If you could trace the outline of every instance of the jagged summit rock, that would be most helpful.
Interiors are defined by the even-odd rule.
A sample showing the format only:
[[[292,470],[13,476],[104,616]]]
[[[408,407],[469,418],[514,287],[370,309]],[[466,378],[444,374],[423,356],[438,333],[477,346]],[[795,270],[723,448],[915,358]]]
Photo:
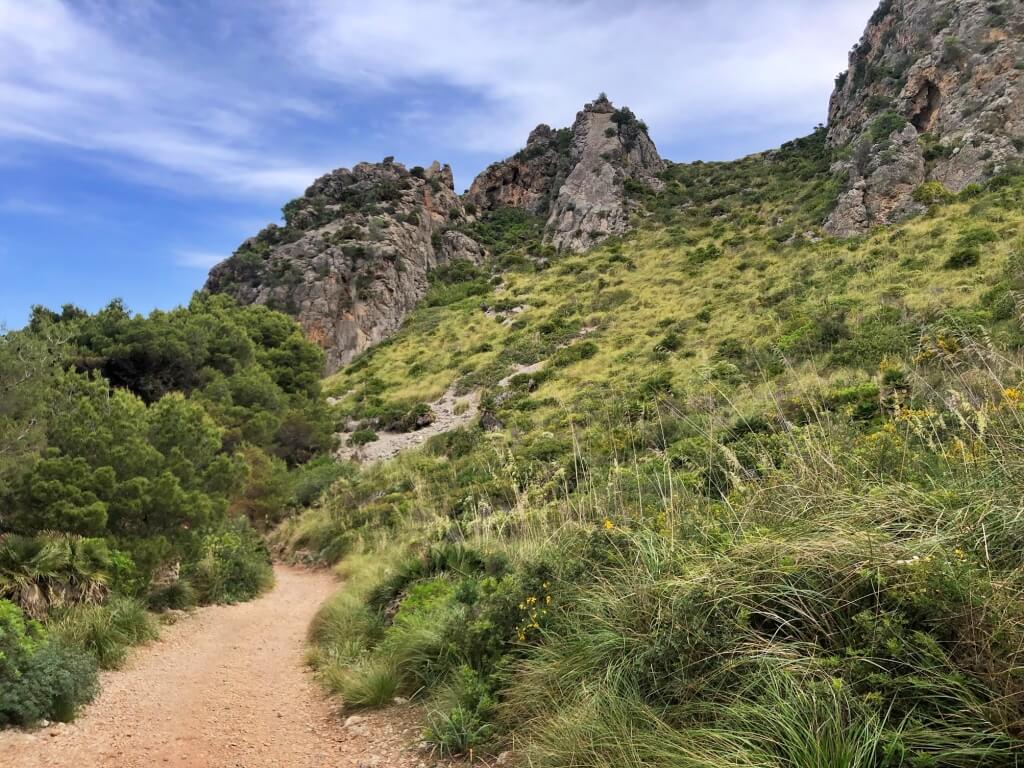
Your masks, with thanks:
[[[546,218],[546,240],[560,250],[581,251],[593,246],[610,236],[625,232],[629,226],[628,184],[633,183],[656,189],[662,187],[658,176],[666,167],[648,133],[647,126],[627,108],[617,109],[604,94],[578,112],[572,128],[556,130],[541,124],[530,134],[526,147],[511,158],[491,165],[475,179],[467,198],[483,211],[505,206],[519,207]]]
[[[451,168],[435,163],[429,168],[407,168],[388,157],[381,163],[359,163],[351,169],[339,169],[317,179],[301,197],[284,206],[285,226],[271,225],[242,244],[232,257],[212,268],[205,290],[228,293],[245,304],[260,303],[288,312],[298,319],[309,338],[322,345],[327,355],[327,372],[335,371],[362,351],[392,334],[427,291],[427,271],[459,259],[481,262],[485,251],[472,239],[449,227],[466,219],[465,207],[454,191]]]
[[[885,0],[874,13],[862,38],[851,52],[849,70],[838,78],[829,109],[829,143],[842,157],[834,169],[847,175],[848,185],[825,228],[836,235],[853,235],[923,209],[913,198],[914,191],[925,181],[938,181],[953,192],[990,177],[1024,158],[1024,2],[980,0]]]

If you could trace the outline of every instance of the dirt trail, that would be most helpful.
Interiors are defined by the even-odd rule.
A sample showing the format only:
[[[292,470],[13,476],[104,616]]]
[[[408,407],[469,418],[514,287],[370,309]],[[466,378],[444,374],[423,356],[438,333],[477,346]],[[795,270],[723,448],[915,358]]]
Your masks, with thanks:
[[[246,604],[205,608],[164,629],[160,641],[133,654],[125,669],[103,674],[101,693],[74,724],[53,726],[32,732],[0,732],[0,765],[22,768],[150,768],[155,765],[182,768],[349,768],[364,766],[402,768],[426,765],[423,755],[406,749],[419,738],[418,711],[407,706],[369,715],[347,726],[303,665],[305,630],[318,607],[339,585],[327,574],[278,566],[276,589],[257,600]]]
[[[363,446],[348,446],[349,433],[340,433],[342,447],[336,453],[337,458],[355,460],[366,466],[389,459],[406,450],[420,446],[433,436],[456,429],[471,422],[479,414],[480,393],[476,391],[460,397],[455,394],[454,388],[450,388],[440,399],[429,404],[436,418],[431,424],[419,430],[405,433],[399,433],[384,431],[380,432],[377,440]]]

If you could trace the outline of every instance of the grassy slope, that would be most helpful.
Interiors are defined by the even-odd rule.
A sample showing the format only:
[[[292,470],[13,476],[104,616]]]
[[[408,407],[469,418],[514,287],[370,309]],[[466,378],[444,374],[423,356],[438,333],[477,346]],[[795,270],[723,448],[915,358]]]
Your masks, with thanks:
[[[820,133],[767,157],[672,168],[660,195],[645,194],[635,233],[582,255],[559,257],[540,271],[509,249],[496,291],[415,311],[399,334],[328,381],[342,411],[361,419],[384,407],[430,401],[451,385],[484,391],[484,404],[504,425],[495,433],[472,429],[432,440],[425,449],[339,482],[324,503],[278,531],[282,545],[326,562],[342,560],[358,587],[327,606],[314,632],[316,665],[350,707],[379,704],[398,691],[431,700],[428,738],[444,750],[496,749],[517,733],[516,749],[533,765],[740,766],[1019,765],[1024,704],[1020,495],[1022,486],[1019,327],[1013,301],[1024,243],[1024,181],[1011,178],[938,205],[927,215],[852,241],[818,240],[815,231],[834,192]],[[545,371],[497,385],[514,367],[541,361]],[[979,262],[961,270],[943,266],[957,254]]]
[[[787,172],[774,179],[778,167],[756,158],[730,163],[679,166],[672,174],[682,192],[664,195],[635,235],[577,256],[563,257],[545,271],[508,272],[492,297],[471,297],[454,305],[418,309],[396,337],[327,381],[333,394],[349,394],[341,406],[351,408],[365,387],[391,401],[430,401],[466,374],[476,372],[480,383],[492,384],[512,371],[511,363],[536,363],[583,326],[595,329],[589,338],[598,345],[597,355],[548,379],[534,397],[571,401],[581,385],[602,382],[629,388],[640,369],[665,371],[680,387],[701,376],[720,342],[731,339],[761,343],[778,342],[804,322],[831,311],[846,310],[850,326],[872,316],[879,307],[897,307],[902,314],[930,320],[950,308],[971,307],[999,279],[1022,231],[1019,203],[1004,204],[1006,192],[944,206],[933,214],[853,241],[785,242],[796,233],[813,232],[829,188],[827,177],[801,178],[803,169],[825,170],[809,150],[790,162],[778,161]],[[996,235],[978,266],[961,272],[942,269],[964,230],[986,228]],[[524,306],[510,326],[484,315],[486,306]],[[738,178],[763,191],[720,196],[723,179]],[[679,349],[663,357],[653,351],[671,330],[679,337]],[[713,245],[723,255],[700,264],[699,250]],[[559,325],[546,335],[545,324]]]

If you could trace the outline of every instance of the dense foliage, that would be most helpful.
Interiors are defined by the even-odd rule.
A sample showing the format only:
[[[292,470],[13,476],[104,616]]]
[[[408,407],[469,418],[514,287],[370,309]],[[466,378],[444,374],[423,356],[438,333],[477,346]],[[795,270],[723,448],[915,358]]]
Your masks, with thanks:
[[[37,307],[26,329],[0,335],[0,594],[4,625],[0,632],[0,688],[11,700],[0,703],[0,723],[26,724],[42,718],[68,717],[92,693],[95,666],[118,666],[127,647],[154,637],[155,628],[145,609],[186,608],[198,603],[245,601],[270,586],[269,552],[256,531],[278,522],[291,506],[311,502],[336,476],[314,460],[332,447],[333,425],[319,387],[324,357],[291,319],[262,307],[240,308],[227,298],[197,295],[188,307],[142,316],[132,314],[117,300],[94,315],[66,305],[59,313]]]
[[[479,392],[485,420],[431,439],[423,449],[341,479],[316,507],[285,523],[274,535],[294,556],[339,564],[347,587],[325,606],[312,628],[313,662],[326,685],[350,708],[377,706],[400,694],[427,702],[426,739],[443,753],[513,750],[523,765],[760,767],[1019,766],[1024,745],[1021,523],[1024,357],[1018,293],[1024,286],[1024,179],[1008,175],[958,195],[930,186],[917,196],[933,208],[924,216],[844,242],[825,237],[819,227],[837,191],[822,131],[774,152],[730,163],[672,166],[661,194],[635,188],[636,231],[582,255],[518,259],[485,294],[476,275],[466,275],[472,290],[445,289],[452,300],[417,309],[398,335],[328,381],[341,418],[431,401],[453,385],[462,393]]]

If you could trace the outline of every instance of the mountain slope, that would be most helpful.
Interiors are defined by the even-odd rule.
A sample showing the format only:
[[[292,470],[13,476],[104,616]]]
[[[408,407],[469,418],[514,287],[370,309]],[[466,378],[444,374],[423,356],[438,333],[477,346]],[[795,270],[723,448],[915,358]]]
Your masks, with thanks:
[[[360,163],[351,170],[341,168],[317,180],[302,196],[284,206],[285,227],[270,225],[212,270],[204,288],[211,293],[228,293],[243,304],[261,303],[296,316],[309,338],[325,349],[328,373],[394,332],[425,293],[427,272],[455,261],[481,262],[488,250],[497,257],[501,244],[489,241],[487,218],[527,220],[526,228],[544,232],[540,251],[583,250],[630,228],[627,188],[660,188],[659,174],[665,167],[647,133],[647,127],[626,108],[617,110],[603,94],[579,112],[572,128],[555,131],[543,125],[534,130],[522,152],[483,171],[463,199],[455,195],[450,168],[438,165],[410,170],[388,158],[381,164]]]
[[[426,447],[337,484],[319,507],[291,521],[276,533],[283,552],[327,563],[343,557],[352,587],[325,607],[314,631],[324,677],[349,707],[366,706],[366,686],[380,680],[428,701],[427,739],[443,750],[500,750],[513,738],[523,764],[561,766],[1017,765],[1022,729],[1019,553],[1024,536],[1015,511],[1024,476],[1019,457],[1022,329],[1014,300],[1024,283],[1024,178],[1007,176],[934,206],[924,215],[846,242],[813,235],[834,188],[823,131],[772,153],[732,163],[672,167],[661,193],[645,195],[643,224],[632,234],[589,252],[504,270],[497,286],[417,308],[399,332],[326,381],[341,418],[366,431],[432,400],[448,389],[482,395],[479,424],[427,440]]]
[[[311,629],[315,664],[326,685],[350,708],[376,706],[396,693],[426,700],[425,739],[441,752],[515,751],[502,761],[531,766],[777,768],[936,766],[1019,768],[1024,752],[1024,535],[1019,504],[1024,478],[1024,176],[1013,164],[1015,122],[977,123],[962,111],[968,90],[1003,79],[985,113],[1010,115],[1019,108],[1018,77],[1005,68],[1018,37],[1015,5],[894,0],[879,7],[833,99],[833,123],[773,151],[726,163],[666,164],[653,183],[622,180],[620,205],[631,227],[583,252],[553,249],[544,221],[567,186],[566,135],[537,129],[528,153],[491,167],[474,190],[480,215],[465,228],[492,253],[482,264],[433,272],[425,298],[394,334],[325,381],[348,445],[373,445],[380,430],[416,434],[443,393],[479,400],[480,417],[390,461],[360,468],[336,483],[317,507],[285,523],[274,535],[279,551],[297,559],[341,565],[349,586],[325,605]],[[914,72],[935,72],[943,103],[927,116],[929,95],[894,98],[908,83],[877,71],[934,15]],[[931,70],[948,24],[961,32],[1006,31],[973,67]],[[972,149],[936,150],[973,132]]]

